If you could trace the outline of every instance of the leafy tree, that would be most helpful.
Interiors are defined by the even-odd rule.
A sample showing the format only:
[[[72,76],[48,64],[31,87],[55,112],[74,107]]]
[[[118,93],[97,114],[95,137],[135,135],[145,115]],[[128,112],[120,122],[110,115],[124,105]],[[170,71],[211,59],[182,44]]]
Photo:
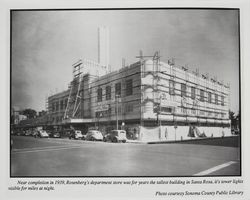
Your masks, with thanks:
[[[21,110],[21,114],[25,115],[25,117],[26,115],[28,119],[31,119],[36,118],[37,114],[38,113],[34,110],[29,108],[27,109],[26,109],[22,111]]]
[[[230,111],[229,112],[229,118],[231,121],[231,125],[232,129],[238,128],[239,124],[240,113],[237,114],[237,116],[234,112]]]
[[[232,122],[235,118],[235,113],[234,112],[229,110],[229,118]]]

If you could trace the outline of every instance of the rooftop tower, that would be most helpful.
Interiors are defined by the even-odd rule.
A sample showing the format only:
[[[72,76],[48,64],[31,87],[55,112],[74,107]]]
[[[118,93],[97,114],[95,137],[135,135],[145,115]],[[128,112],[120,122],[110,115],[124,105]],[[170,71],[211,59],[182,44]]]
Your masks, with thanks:
[[[101,66],[105,66],[108,72],[110,72],[110,63],[109,56],[109,31],[108,27],[104,27],[106,26],[102,27],[99,27],[98,30],[98,61]]]

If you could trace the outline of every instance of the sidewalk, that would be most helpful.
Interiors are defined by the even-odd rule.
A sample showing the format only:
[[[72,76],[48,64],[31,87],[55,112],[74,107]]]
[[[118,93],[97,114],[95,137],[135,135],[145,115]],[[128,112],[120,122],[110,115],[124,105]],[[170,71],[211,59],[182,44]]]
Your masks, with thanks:
[[[129,143],[140,144],[147,144],[149,142],[135,140],[128,140],[125,142]]]
[[[206,138],[199,138],[183,140],[175,141],[155,141],[147,142],[147,144],[158,144],[171,143],[175,143],[192,144],[208,145],[221,146],[235,147],[239,147],[241,146],[240,137],[238,136],[230,136],[226,137],[222,137]]]
[[[178,141],[173,140],[167,141],[168,140],[156,141],[145,141],[131,140],[127,140],[127,143],[142,144],[166,144],[177,143],[196,144],[200,144],[205,145],[203,144],[210,145],[222,146],[239,147],[240,145],[240,137],[234,136],[231,136],[227,137],[223,137],[205,138],[200,138],[181,140],[176,140]]]

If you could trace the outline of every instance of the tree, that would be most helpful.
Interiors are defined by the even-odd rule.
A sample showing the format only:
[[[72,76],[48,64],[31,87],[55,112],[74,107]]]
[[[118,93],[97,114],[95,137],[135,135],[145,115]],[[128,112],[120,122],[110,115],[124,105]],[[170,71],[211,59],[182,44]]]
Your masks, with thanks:
[[[231,121],[231,128],[234,129],[238,129],[239,127],[239,123],[240,113],[237,114],[237,116],[234,112],[230,111],[229,112],[229,118]]]
[[[234,112],[229,110],[229,118],[232,122],[235,118],[235,113]]]
[[[37,114],[38,113],[34,110],[29,108],[27,109],[26,109],[20,112],[20,114],[27,116],[28,119],[31,119],[36,118]]]

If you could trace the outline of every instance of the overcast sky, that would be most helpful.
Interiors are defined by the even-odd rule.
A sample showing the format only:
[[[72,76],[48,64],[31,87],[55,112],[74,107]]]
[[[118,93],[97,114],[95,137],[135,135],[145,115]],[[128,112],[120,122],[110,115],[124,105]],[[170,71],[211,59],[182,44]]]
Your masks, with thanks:
[[[82,58],[98,61],[97,30],[100,26],[109,26],[110,36],[110,63],[113,69],[120,69],[123,57],[126,59],[126,64],[131,64],[137,61],[135,57],[139,55],[139,50],[143,50],[144,55],[153,55],[155,51],[160,50],[162,62],[174,57],[177,64],[183,65],[187,64],[192,71],[199,67],[200,72],[207,73],[231,85],[231,110],[238,113],[239,107],[239,60],[238,37],[238,13],[234,10],[166,10],[105,10],[51,11],[14,11],[12,17],[12,105],[22,108],[32,108],[38,111],[45,109],[45,99],[47,95],[67,89],[68,84],[72,78],[72,64]]]

